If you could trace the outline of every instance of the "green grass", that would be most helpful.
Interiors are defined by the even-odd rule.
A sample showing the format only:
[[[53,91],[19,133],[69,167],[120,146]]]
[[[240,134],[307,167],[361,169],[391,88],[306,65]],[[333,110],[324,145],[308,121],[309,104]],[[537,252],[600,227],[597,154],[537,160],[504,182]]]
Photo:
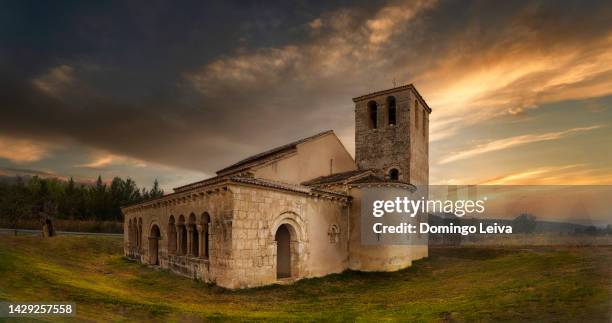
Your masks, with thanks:
[[[71,301],[77,304],[77,318],[100,321],[116,321],[129,320],[154,321],[245,320],[313,321],[318,320],[345,321],[386,321],[397,320],[426,321],[473,320],[540,321],[611,321],[612,247],[580,247],[495,248],[473,247],[430,249],[430,258],[415,263],[413,267],[394,273],[371,273],[347,272],[322,278],[302,280],[292,286],[272,286],[246,290],[230,291],[174,275],[166,271],[152,269],[121,257],[121,240],[117,238],[60,236],[52,238],[0,236],[0,299],[11,301]]]

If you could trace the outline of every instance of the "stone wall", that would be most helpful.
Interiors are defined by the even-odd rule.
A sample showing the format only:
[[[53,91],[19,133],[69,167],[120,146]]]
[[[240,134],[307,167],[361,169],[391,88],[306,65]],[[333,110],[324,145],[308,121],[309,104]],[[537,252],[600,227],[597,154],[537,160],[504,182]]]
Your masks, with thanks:
[[[276,271],[276,247],[275,235],[280,225],[289,225],[291,235],[291,280],[309,277],[321,276],[342,271],[347,268],[346,231],[346,207],[344,202],[301,194],[255,187],[239,186],[231,186],[234,197],[234,239],[232,243],[235,257],[240,260],[235,263],[233,281],[223,283],[231,288],[260,286],[277,282]],[[340,229],[337,234],[328,232],[333,224]]]
[[[213,283],[226,288],[240,288],[260,286],[277,282],[276,267],[276,248],[275,233],[281,225],[289,225],[291,234],[290,246],[292,257],[290,281],[302,278],[319,276],[344,271],[348,267],[347,236],[347,200],[319,196],[255,186],[235,184],[212,190],[203,189],[183,194],[184,196],[133,209],[124,210],[125,218],[124,254],[147,264],[156,264],[149,251],[151,229],[155,226],[159,227],[158,252],[158,265],[180,275]],[[201,219],[204,214],[210,215],[209,236],[209,257],[184,254],[173,250],[172,243],[181,244],[179,236],[171,238],[170,224],[174,218],[174,228],[184,222],[188,226],[191,217],[195,228],[202,232],[204,225]],[[140,223],[137,230],[130,230],[129,222]],[[138,238],[142,242],[136,247]],[[193,243],[188,241],[185,245],[189,246]]]
[[[429,166],[428,158],[429,154],[429,113],[421,103],[417,101],[413,93],[412,103],[413,101],[413,108],[410,114],[411,119],[410,136],[410,158],[409,162],[410,166],[410,183],[414,185],[428,185]]]

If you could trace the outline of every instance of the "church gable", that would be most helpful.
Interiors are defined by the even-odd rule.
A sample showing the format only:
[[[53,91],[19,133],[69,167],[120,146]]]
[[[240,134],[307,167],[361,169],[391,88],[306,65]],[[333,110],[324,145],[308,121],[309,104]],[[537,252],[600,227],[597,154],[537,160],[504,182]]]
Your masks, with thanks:
[[[326,176],[337,173],[349,171],[357,169],[355,162],[335,134],[331,131],[311,140],[303,141],[296,145],[295,151],[281,158],[275,159],[263,164],[255,166],[252,170],[254,177],[267,179],[286,183],[297,184],[322,176]]]
[[[231,177],[242,176],[259,178],[284,183],[298,185],[306,181],[319,177],[357,169],[355,162],[344,146],[332,130],[328,130],[263,152],[244,159],[218,171],[217,176],[200,181],[174,188],[174,192],[181,192],[215,183]]]
[[[328,130],[287,144],[250,156],[220,170],[215,173],[219,176],[222,176],[247,170],[256,166],[268,163],[272,161],[284,158],[295,153],[298,145],[318,138],[334,132],[332,130]]]

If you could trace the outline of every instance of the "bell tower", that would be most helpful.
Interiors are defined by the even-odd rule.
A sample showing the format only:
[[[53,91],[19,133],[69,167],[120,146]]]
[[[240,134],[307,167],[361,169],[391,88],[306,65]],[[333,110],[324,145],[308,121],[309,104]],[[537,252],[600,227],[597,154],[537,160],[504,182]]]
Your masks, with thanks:
[[[354,98],[355,108],[355,157],[357,165],[360,169],[373,169],[378,175],[390,180],[395,180],[416,185],[428,185],[429,121],[430,108],[412,84],[376,92]]]

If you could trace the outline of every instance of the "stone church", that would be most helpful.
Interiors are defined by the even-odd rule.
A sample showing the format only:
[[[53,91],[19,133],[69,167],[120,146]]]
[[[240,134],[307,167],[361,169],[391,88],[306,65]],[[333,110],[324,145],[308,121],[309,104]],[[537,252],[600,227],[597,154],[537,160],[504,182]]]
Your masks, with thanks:
[[[167,269],[175,273],[228,288],[243,288],[295,281],[302,278],[317,277],[350,269],[362,271],[394,271],[410,266],[413,261],[428,256],[428,245],[362,245],[360,222],[362,190],[367,186],[409,188],[428,184],[428,132],[430,108],[413,85],[410,84],[353,98],[355,106],[355,160],[349,153],[332,130],[322,132],[249,157],[217,171],[216,176],[176,188],[172,193],[156,199],[124,207],[124,254],[141,262]]]

